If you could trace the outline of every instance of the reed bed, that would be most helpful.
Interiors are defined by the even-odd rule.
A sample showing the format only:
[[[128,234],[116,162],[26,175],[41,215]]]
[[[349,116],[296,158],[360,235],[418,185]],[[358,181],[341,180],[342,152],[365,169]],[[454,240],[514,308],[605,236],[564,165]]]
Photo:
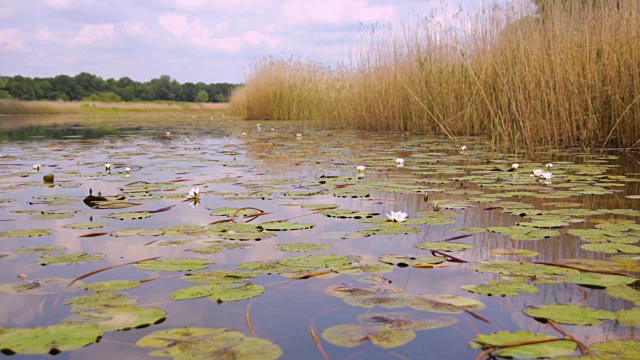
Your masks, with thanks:
[[[103,112],[139,112],[148,111],[152,112],[173,111],[215,111],[227,109],[228,103],[192,103],[170,102],[107,102],[85,101],[32,101],[10,100],[0,100],[0,114],[63,114],[80,113]]]
[[[525,147],[530,150],[539,145],[594,147],[637,147],[640,143],[640,2],[607,0],[591,1],[542,1],[543,5],[535,14],[521,16],[523,10],[498,11],[473,19],[461,30],[443,32],[431,18],[393,30],[372,33],[349,61],[333,65],[273,57],[263,58],[253,64],[245,85],[232,94],[229,111],[247,119],[290,119],[315,121],[324,127],[448,134],[455,140],[456,136],[484,135],[491,137],[496,148]]]

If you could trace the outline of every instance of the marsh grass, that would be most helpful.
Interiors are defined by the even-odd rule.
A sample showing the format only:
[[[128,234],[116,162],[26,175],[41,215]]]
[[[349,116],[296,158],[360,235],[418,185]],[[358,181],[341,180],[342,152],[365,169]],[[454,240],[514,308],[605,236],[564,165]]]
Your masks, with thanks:
[[[441,133],[445,130],[455,136],[483,135],[491,137],[496,148],[523,146],[531,151],[536,145],[598,147],[612,146],[631,147],[639,145],[640,127],[640,2],[603,0],[594,2],[548,2],[537,14],[521,17],[522,9],[505,9],[474,19],[456,31],[443,31],[433,19],[426,19],[414,25],[405,25],[399,29],[372,33],[349,61],[333,66],[299,60],[270,57],[255,61],[245,84],[231,96],[230,112],[251,119],[292,119],[317,121],[324,127]]]
[[[150,111],[154,112],[163,111],[212,111],[223,110],[227,108],[228,103],[194,103],[172,102],[107,102],[85,101],[32,101],[10,100],[0,100],[0,114],[56,114],[79,113],[112,112],[137,112]]]

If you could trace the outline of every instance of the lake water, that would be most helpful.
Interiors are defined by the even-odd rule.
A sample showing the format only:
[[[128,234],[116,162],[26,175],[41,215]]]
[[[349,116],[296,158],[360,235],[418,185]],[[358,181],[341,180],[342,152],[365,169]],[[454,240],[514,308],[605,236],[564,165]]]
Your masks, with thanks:
[[[477,334],[522,329],[562,337],[553,327],[525,314],[524,309],[546,304],[575,304],[608,311],[599,325],[575,325],[557,321],[560,327],[587,344],[616,340],[640,340],[636,310],[640,291],[630,286],[640,273],[640,251],[635,244],[640,238],[640,152],[543,150],[527,161],[521,153],[496,153],[484,138],[460,138],[464,152],[446,138],[406,134],[317,129],[305,122],[252,122],[211,114],[139,114],[96,116],[0,117],[0,350],[12,354],[16,342],[2,336],[2,330],[73,322],[89,324],[104,333],[97,343],[66,348],[65,339],[55,338],[48,348],[61,348],[60,359],[125,359],[156,358],[148,353],[158,349],[177,358],[195,358],[186,349],[192,346],[202,358],[269,358],[255,349],[268,349],[283,359],[474,359],[482,350],[468,346]],[[179,328],[233,328],[239,333],[206,349],[193,345],[207,336],[200,335],[183,342],[171,338],[157,348],[135,345],[140,339],[156,331]],[[186,280],[200,270],[244,270],[251,275],[201,290],[204,297],[177,299],[186,287],[204,285]],[[91,283],[130,279],[137,283],[117,292],[127,305],[117,305],[115,300],[92,306],[72,304],[75,297],[101,292],[88,290]],[[67,288],[68,281],[89,271],[153,257],[162,259],[193,258],[202,265],[171,271],[128,265],[96,273]],[[508,281],[509,289],[523,285],[520,295],[502,296],[506,290],[466,291],[461,286],[486,284],[490,280]],[[548,265],[528,273],[519,263],[555,262],[620,273],[607,275]],[[221,208],[246,208],[260,217],[236,217],[234,223],[225,215],[211,215]],[[103,254],[93,261],[65,264],[54,254]],[[330,246],[306,252],[291,252],[274,246],[295,243],[325,244]],[[463,244],[447,253],[468,263],[449,261],[423,248],[448,250],[441,244]],[[100,208],[82,201],[91,193],[114,201]],[[395,223],[385,220],[390,211],[407,212],[408,221]],[[15,358],[32,357],[44,347],[33,346],[18,352]],[[191,188],[200,190],[199,202],[184,201]],[[553,177],[548,181],[532,175],[535,168],[550,172]],[[54,183],[43,182],[45,173],[55,175]],[[146,318],[138,313],[146,308],[156,311]],[[41,236],[17,231],[43,229]],[[573,348],[557,354],[579,355]],[[250,346],[253,337],[265,340]]]

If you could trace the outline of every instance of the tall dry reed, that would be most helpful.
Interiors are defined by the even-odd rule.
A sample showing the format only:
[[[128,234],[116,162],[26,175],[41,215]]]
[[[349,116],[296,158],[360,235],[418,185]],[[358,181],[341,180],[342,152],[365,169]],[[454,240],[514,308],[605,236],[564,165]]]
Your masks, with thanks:
[[[538,145],[595,147],[600,146],[639,146],[640,135],[640,2],[604,0],[584,1],[541,1],[546,4],[538,13],[515,19],[516,11],[493,11],[490,16],[478,17],[456,31],[445,31],[429,19],[391,31],[375,32],[348,62],[332,66],[292,59],[265,58],[255,62],[245,85],[232,95],[230,111],[248,119],[292,119],[317,121],[324,127],[437,133],[448,132],[453,135],[486,135],[492,138],[496,147],[526,146],[530,150]]]

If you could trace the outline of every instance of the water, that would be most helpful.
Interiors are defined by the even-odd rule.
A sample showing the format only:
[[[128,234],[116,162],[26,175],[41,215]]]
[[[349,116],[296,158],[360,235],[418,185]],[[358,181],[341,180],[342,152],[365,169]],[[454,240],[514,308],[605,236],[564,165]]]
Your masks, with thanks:
[[[488,324],[465,313],[454,315],[458,323],[443,328],[415,331],[415,338],[403,346],[387,349],[364,340],[356,347],[334,346],[320,334],[332,326],[357,322],[358,315],[374,312],[400,312],[410,319],[436,318],[442,315],[408,308],[356,307],[324,292],[327,287],[340,284],[363,289],[372,285],[356,280],[369,274],[333,274],[292,281],[280,274],[260,275],[251,282],[267,287],[263,294],[252,299],[219,303],[207,298],[171,300],[171,292],[196,284],[175,277],[161,278],[123,292],[138,298],[136,305],[161,308],[168,314],[163,322],[139,329],[106,332],[100,342],[75,350],[62,352],[57,357],[79,359],[146,358],[152,349],[134,345],[142,337],[158,330],[186,327],[229,328],[272,341],[282,349],[282,359],[324,358],[309,331],[313,326],[327,357],[352,359],[423,358],[474,358],[480,351],[467,345],[478,333],[524,329],[560,336],[557,332],[522,313],[524,306],[554,303],[577,303],[612,311],[634,308],[633,302],[606,295],[605,290],[582,287],[572,282],[544,283],[531,279],[539,288],[538,292],[505,297],[466,292],[460,286],[481,284],[499,275],[474,271],[473,263],[485,260],[558,261],[569,258],[609,260],[618,255],[584,250],[581,238],[568,234],[568,230],[595,228],[594,219],[612,219],[608,214],[569,217],[576,222],[555,229],[559,234],[540,240],[516,240],[492,231],[473,233],[455,228],[509,226],[529,220],[501,210],[524,205],[543,211],[558,209],[639,209],[639,200],[625,197],[640,194],[638,153],[611,152],[599,156],[563,151],[541,151],[536,159],[528,162],[520,155],[495,153],[482,138],[458,139],[468,147],[462,154],[445,138],[348,131],[321,131],[304,122],[248,122],[206,114],[129,114],[92,117],[4,117],[0,119],[0,221],[0,231],[19,229],[51,229],[54,233],[38,237],[0,237],[0,284],[17,283],[16,274],[25,274],[29,279],[72,278],[96,269],[157,256],[165,258],[194,257],[210,260],[209,269],[235,269],[239,264],[311,254],[347,255],[375,263],[382,254],[432,255],[413,246],[416,242],[441,240],[462,234],[474,234],[457,242],[476,245],[475,249],[450,253],[471,263],[446,262],[442,268],[397,267],[381,275],[392,282],[379,284],[412,294],[451,294],[480,300],[486,307],[473,310],[490,320]],[[277,236],[243,243],[251,246],[207,255],[184,250],[204,246],[203,239],[190,236],[110,236],[115,231],[127,228],[157,229],[175,225],[204,225],[225,218],[209,214],[220,207],[253,207],[271,213],[251,221],[255,224],[282,219],[315,225],[310,229],[276,232]],[[66,320],[73,314],[65,300],[89,291],[81,289],[44,295],[9,294],[0,292],[0,327],[49,326]],[[378,219],[391,211],[406,211],[411,219],[432,215],[436,202],[443,212],[450,211],[453,223],[441,225],[409,225],[421,232],[351,238],[346,235],[376,224],[328,217],[301,204],[334,204],[343,209],[375,212]],[[88,263],[40,266],[37,254],[15,254],[14,249],[32,245],[60,245],[70,252],[104,253],[105,259]],[[637,328],[606,319],[600,326],[560,325],[586,343],[615,339],[640,339]],[[130,265],[94,274],[83,281],[88,282],[120,279],[141,280],[185,272],[142,270]],[[106,196],[127,194],[127,200],[140,204],[126,209],[93,209],[82,202],[91,190]],[[327,243],[333,248],[307,253],[279,251],[272,246],[292,242]],[[554,163],[552,184],[545,185],[530,177],[530,170],[550,161]],[[111,213],[169,208],[141,220],[119,220],[103,216]],[[72,218],[40,220],[23,210],[51,211],[55,209],[76,210]],[[537,257],[493,256],[488,251],[499,248],[532,250],[540,253]],[[143,193],[125,192],[134,182],[165,183],[161,188]],[[63,225],[94,221],[109,224],[99,229],[70,229]],[[202,193],[199,205],[183,202],[189,190],[197,185]],[[40,203],[52,195],[69,196],[67,203],[53,205]],[[162,247],[158,241],[189,239],[187,245]],[[56,176],[55,184],[44,184],[41,177],[50,172]],[[627,269],[630,274],[639,270],[637,257]],[[637,214],[612,216],[637,222]],[[356,165],[368,166],[361,178],[357,177]],[[93,231],[110,233],[94,237],[78,237]],[[516,172],[506,172],[514,161],[522,165]],[[526,193],[496,199],[513,190]],[[405,167],[396,167],[397,156],[405,159]],[[549,197],[562,191],[571,191],[563,198]],[[112,164],[111,173],[106,173],[104,163]],[[40,172],[33,170],[32,164],[42,164]],[[345,196],[343,189],[359,190]],[[339,176],[340,186],[330,183]]]

